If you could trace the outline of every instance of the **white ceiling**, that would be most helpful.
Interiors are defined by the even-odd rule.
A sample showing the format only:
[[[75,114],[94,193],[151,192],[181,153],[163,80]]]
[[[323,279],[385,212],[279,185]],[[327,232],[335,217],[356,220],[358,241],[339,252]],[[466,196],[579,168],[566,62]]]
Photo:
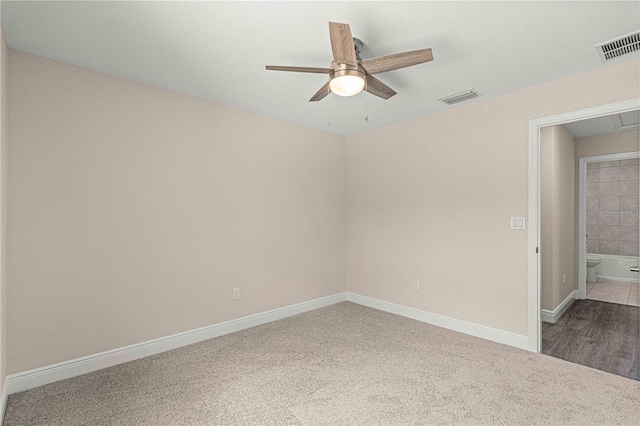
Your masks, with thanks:
[[[600,61],[594,45],[640,29],[640,1],[548,2],[365,2],[163,2],[6,2],[2,3],[2,21],[8,47],[250,111],[340,134],[349,135],[450,108],[436,99],[472,87],[484,95],[481,99],[605,66]],[[349,23],[353,34],[364,42],[363,59],[431,46],[435,58],[432,62],[376,76],[399,93],[388,101],[363,93],[349,99],[331,95],[316,104],[307,100],[327,81],[327,75],[266,71],[264,65],[328,67],[331,61],[328,21]],[[639,51],[612,62],[640,57]]]

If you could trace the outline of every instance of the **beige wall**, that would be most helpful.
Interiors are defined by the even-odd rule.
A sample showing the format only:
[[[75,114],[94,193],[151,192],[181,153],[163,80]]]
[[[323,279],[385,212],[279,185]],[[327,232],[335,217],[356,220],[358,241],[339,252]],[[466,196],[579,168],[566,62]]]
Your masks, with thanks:
[[[541,304],[542,309],[553,310],[576,288],[575,245],[575,138],[562,126],[551,126],[542,129],[540,135],[540,187],[541,237]]]
[[[10,122],[9,205],[9,374],[347,290],[522,335],[527,334],[527,232],[509,230],[510,216],[528,216],[528,123],[530,119],[638,97],[639,61],[628,61],[528,89],[451,108],[445,111],[348,138],[345,157],[345,138],[264,117],[10,50],[9,83]],[[242,287],[242,300],[231,302],[231,288]],[[413,280],[421,280],[421,292],[412,291]]]
[[[7,289],[8,285],[7,274],[7,216],[8,148],[8,115],[7,92],[8,52],[2,28],[0,25],[0,143],[0,389],[2,389],[7,372],[7,338],[8,334],[7,321],[8,314],[7,303]]]
[[[451,108],[445,111],[348,138],[348,264],[347,287],[349,291],[376,298],[523,335],[528,333],[528,233],[510,229],[510,216],[528,216],[528,120],[639,97],[639,60],[629,60],[546,84]],[[421,282],[421,292],[412,291],[413,279]]]
[[[346,259],[345,138],[18,52],[9,49],[10,156],[9,171],[9,319],[9,373],[15,373],[345,291]],[[232,302],[232,288],[241,287],[241,300]]]
[[[631,152],[636,152],[640,150],[640,134],[637,129],[632,131],[628,131],[588,137],[576,139],[576,159],[587,157],[604,155]],[[578,173],[577,167],[575,172]]]

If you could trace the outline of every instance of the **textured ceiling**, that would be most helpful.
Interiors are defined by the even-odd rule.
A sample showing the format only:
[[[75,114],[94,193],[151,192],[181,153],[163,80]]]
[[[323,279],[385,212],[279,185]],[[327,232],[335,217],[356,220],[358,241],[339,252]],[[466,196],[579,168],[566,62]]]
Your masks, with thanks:
[[[2,21],[8,47],[212,101],[340,134],[349,135],[454,107],[443,104],[436,99],[469,88],[476,88],[485,98],[605,66],[599,61],[594,45],[640,29],[640,1],[551,2],[219,2],[11,2],[2,2]],[[348,99],[332,95],[317,103],[309,103],[308,99],[327,81],[327,75],[265,71],[264,65],[328,67],[331,61],[328,21],[349,23],[353,34],[364,42],[363,59],[431,46],[435,58],[432,62],[376,76],[399,93],[387,102],[364,93]],[[637,52],[617,61],[640,57]]]

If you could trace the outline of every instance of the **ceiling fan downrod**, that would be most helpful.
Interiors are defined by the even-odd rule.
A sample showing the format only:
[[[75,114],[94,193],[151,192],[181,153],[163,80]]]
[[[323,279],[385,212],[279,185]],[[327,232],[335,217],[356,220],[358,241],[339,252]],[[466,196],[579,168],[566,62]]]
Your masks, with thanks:
[[[356,53],[356,57],[358,61],[362,61],[361,52],[362,52],[363,42],[359,39],[354,37],[353,39],[355,52]]]

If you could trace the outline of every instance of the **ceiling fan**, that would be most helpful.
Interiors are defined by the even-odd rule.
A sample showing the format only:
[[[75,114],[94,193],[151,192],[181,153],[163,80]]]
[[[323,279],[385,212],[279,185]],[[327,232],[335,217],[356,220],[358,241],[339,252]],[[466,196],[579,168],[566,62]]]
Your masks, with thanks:
[[[362,60],[360,54],[362,47],[362,43],[358,38],[353,38],[348,24],[329,22],[329,29],[333,58],[330,68],[299,67],[283,66],[266,66],[267,70],[330,74],[330,80],[308,101],[312,102],[319,101],[330,93],[334,93],[341,96],[352,96],[364,90],[385,100],[390,98],[397,93],[372,75],[428,62],[433,60],[432,50],[430,48],[383,56],[370,59]]]

